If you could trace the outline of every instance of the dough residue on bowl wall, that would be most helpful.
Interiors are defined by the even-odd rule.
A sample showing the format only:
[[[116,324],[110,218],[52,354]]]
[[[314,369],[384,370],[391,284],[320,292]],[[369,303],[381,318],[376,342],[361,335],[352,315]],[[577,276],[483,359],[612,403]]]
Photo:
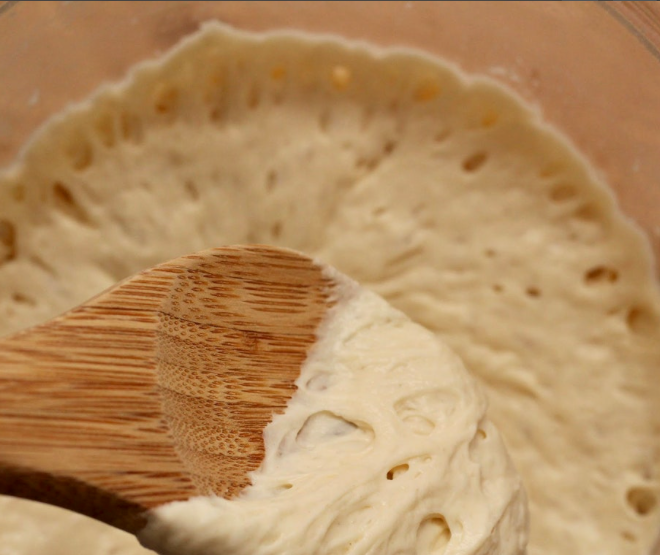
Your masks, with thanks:
[[[535,113],[488,79],[470,78],[438,60],[408,51],[383,51],[338,39],[283,33],[258,37],[211,24],[162,60],[137,67],[126,82],[105,89],[50,123],[25,149],[20,160],[0,177],[0,323],[5,333],[42,321],[79,303],[127,275],[173,257],[212,246],[257,242],[287,246],[319,257],[375,291],[447,343],[488,390],[491,418],[501,431],[530,497],[531,524],[530,555],[643,555],[659,530],[660,400],[659,361],[660,300],[653,276],[647,247],[579,154]],[[0,523],[3,544],[16,553],[31,553],[29,533],[18,539]],[[0,510],[30,516],[27,504],[4,500]],[[108,531],[89,544],[88,553],[107,553],[103,538],[116,537]],[[80,519],[59,517],[60,530],[80,528]]]

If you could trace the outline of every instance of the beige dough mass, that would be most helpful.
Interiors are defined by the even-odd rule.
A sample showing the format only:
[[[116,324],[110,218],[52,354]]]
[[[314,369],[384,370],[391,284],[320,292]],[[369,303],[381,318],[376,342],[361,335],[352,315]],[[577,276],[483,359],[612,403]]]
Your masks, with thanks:
[[[163,60],[137,68],[125,83],[104,89],[88,102],[63,114],[33,140],[17,163],[0,177],[0,324],[6,333],[51,317],[138,270],[182,254],[224,244],[258,242],[282,245],[315,255],[367,286],[446,342],[487,389],[491,417],[501,432],[529,495],[531,517],[530,555],[646,555],[660,527],[660,378],[660,298],[653,279],[647,247],[580,156],[534,112],[487,79],[472,79],[439,61],[408,51],[383,51],[337,39],[281,34],[264,37],[236,33],[212,24]],[[0,509],[0,555],[51,555],[75,552],[89,524],[55,511],[42,528],[27,504],[3,500]],[[142,552],[132,539],[107,529],[85,541],[88,555],[132,555]]]
[[[259,469],[251,474],[251,484],[235,499],[200,497],[187,501],[169,504],[154,511],[139,540],[164,555],[386,555],[524,555],[527,542],[527,506],[520,479],[510,461],[498,432],[486,417],[487,399],[460,361],[438,338],[386,303],[382,298],[328,268],[338,289],[339,302],[326,317],[317,334],[318,338],[301,370],[296,391],[283,414],[276,415],[264,432],[266,455]]]

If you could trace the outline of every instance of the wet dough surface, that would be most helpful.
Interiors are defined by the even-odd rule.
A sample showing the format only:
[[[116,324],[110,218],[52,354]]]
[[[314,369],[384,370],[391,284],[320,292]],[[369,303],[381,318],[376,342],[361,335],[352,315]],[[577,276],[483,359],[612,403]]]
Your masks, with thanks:
[[[282,35],[260,38],[210,26],[163,62],[139,67],[126,83],[101,91],[93,100],[56,120],[32,142],[18,163],[0,178],[0,325],[5,333],[43,320],[71,307],[135,271],[182,254],[224,244],[258,242],[282,245],[318,256],[375,291],[447,342],[489,391],[491,417],[502,433],[530,497],[531,525],[530,555],[573,554],[641,555],[649,548],[660,525],[658,506],[660,460],[659,297],[652,278],[648,253],[638,234],[625,222],[584,161],[531,111],[489,81],[469,78],[437,61],[409,52],[384,52],[337,40]],[[29,537],[34,525],[27,520],[22,536],[4,516],[0,524],[1,554],[46,553]],[[123,547],[117,533],[107,532],[88,544],[87,553],[138,553],[138,548]],[[80,521],[61,520],[62,537],[75,537]],[[2,512],[17,518],[24,506],[3,500]]]
[[[386,553],[425,555],[523,555],[527,544],[528,512],[521,480],[510,460],[498,431],[486,417],[487,398],[456,355],[431,332],[415,323],[372,292],[326,266],[324,271],[335,285],[334,297],[338,299],[317,331],[317,339],[296,380],[297,389],[283,413],[275,416],[264,432],[265,456],[258,470],[250,474],[251,483],[237,498],[201,497],[165,505],[152,512],[147,527],[139,535],[140,541],[164,555],[310,555],[381,555]]]

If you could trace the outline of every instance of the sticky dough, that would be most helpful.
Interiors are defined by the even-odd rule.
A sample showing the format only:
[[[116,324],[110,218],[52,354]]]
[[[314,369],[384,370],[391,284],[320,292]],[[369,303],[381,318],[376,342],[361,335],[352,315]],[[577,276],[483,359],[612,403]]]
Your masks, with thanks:
[[[0,177],[0,325],[5,333],[46,319],[93,295],[126,275],[178,255],[216,245],[256,242],[284,245],[320,257],[376,292],[446,342],[487,389],[491,417],[501,432],[529,493],[531,517],[530,555],[644,555],[659,531],[660,403],[660,304],[647,247],[579,154],[534,112],[489,80],[469,77],[442,62],[411,51],[383,51],[338,39],[290,35],[252,36],[211,25],[162,60],[138,67],[123,84],[108,87],[49,124],[25,149],[20,160]],[[12,554],[55,553],[54,549],[32,550],[30,534],[15,534],[16,525],[0,525],[1,545]],[[0,514],[25,515],[25,531],[33,529],[26,504],[3,500]],[[103,541],[120,536],[106,532],[88,544],[87,554],[110,554]],[[59,530],[83,531],[81,520],[52,513]],[[124,545],[113,553],[139,553],[139,548]]]
[[[276,415],[264,433],[266,455],[259,469],[251,474],[252,484],[236,499],[201,497],[155,509],[140,540],[164,555],[282,555],[354,555],[408,554],[413,555],[523,555],[527,541],[527,506],[521,483],[495,427],[486,418],[487,399],[459,360],[438,338],[386,303],[382,298],[335,274],[341,301],[331,310],[317,334],[319,339],[302,367],[297,390],[283,414]]]

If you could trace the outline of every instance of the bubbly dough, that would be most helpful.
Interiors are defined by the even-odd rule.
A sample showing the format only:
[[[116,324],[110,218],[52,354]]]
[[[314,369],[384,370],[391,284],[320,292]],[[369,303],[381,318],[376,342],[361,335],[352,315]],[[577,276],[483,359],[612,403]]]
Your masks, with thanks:
[[[284,413],[276,416],[264,432],[266,455],[259,469],[251,474],[252,484],[234,501],[204,496],[185,502],[173,503],[155,510],[140,540],[163,555],[306,555],[313,554],[344,555],[463,555],[474,554],[523,555],[527,541],[527,511],[522,485],[496,429],[486,418],[486,398],[460,360],[431,333],[388,305],[382,298],[335,274],[340,299],[319,330],[318,341],[302,367],[296,390]]]
[[[7,333],[60,313],[135,271],[188,252],[219,245],[258,242],[287,246],[320,257],[376,292],[445,341],[488,389],[491,419],[500,429],[529,495],[531,516],[530,555],[645,555],[660,527],[660,379],[660,297],[653,279],[647,247],[580,156],[534,112],[489,80],[468,77],[439,61],[411,51],[383,51],[338,39],[287,34],[252,36],[211,25],[163,60],[138,67],[126,82],[103,90],[88,102],[65,113],[36,136],[17,163],[0,177],[0,326]],[[15,534],[0,524],[0,548],[22,554],[30,550],[29,536],[14,543]],[[61,518],[61,526],[72,536],[81,524]],[[24,504],[4,502],[3,511],[23,511]],[[101,536],[86,552],[104,554]]]

